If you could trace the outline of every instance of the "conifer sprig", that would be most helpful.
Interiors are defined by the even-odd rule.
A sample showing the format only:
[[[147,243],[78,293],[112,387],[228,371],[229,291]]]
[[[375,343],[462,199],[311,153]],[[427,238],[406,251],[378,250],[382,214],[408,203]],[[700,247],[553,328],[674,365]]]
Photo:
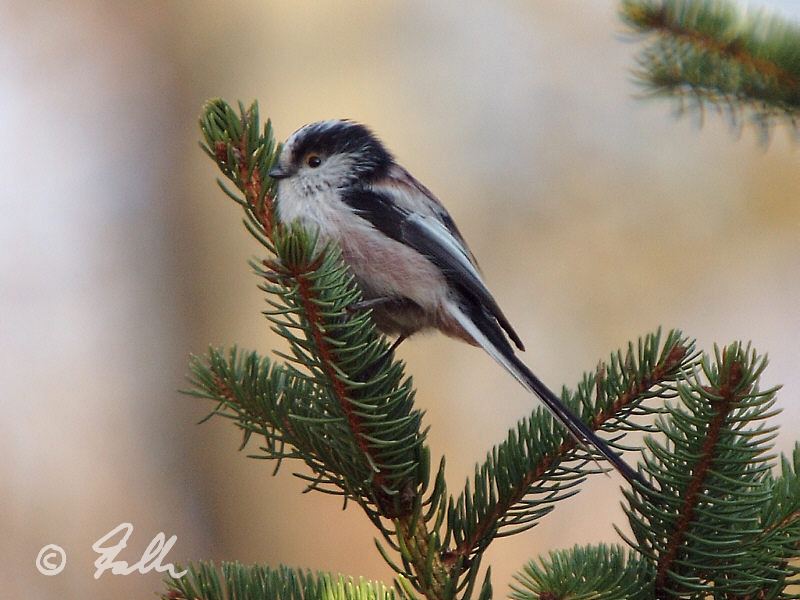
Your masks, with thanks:
[[[780,476],[772,475],[774,457],[768,453],[777,427],[767,421],[778,413],[774,408],[776,388],[761,391],[757,384],[767,360],[739,343],[715,351],[713,359],[707,357],[680,376],[676,397],[656,419],[655,428],[668,441],[660,443],[661,436],[646,438],[645,470],[660,485],[658,490],[625,491],[628,518],[635,537],[628,552],[617,546],[578,547],[557,552],[528,564],[517,578],[520,585],[513,586],[515,600],[532,600],[536,598],[597,598],[643,600],[658,598],[748,600],[758,598],[797,598],[790,586],[798,583],[797,559],[800,554],[800,444],[796,444],[792,459],[782,457]]]
[[[336,247],[324,246],[298,227],[279,227],[273,217],[274,185],[268,173],[278,154],[269,121],[261,131],[256,103],[236,114],[226,102],[215,100],[208,103],[201,119],[206,151],[241,193],[241,197],[219,185],[244,208],[248,229],[273,256],[250,263],[262,280],[260,287],[266,292],[270,308],[265,312],[274,330],[289,342],[290,354],[280,354],[289,363],[277,366],[252,354],[245,360],[264,380],[253,383],[250,370],[240,372],[235,354],[213,351],[206,361],[194,360],[195,393],[210,396],[222,403],[216,412],[234,418],[248,436],[255,428],[264,438],[267,458],[302,457],[315,474],[307,478],[312,488],[341,494],[360,503],[374,522],[412,512],[416,493],[427,484],[427,466],[420,412],[413,408],[413,390],[401,363],[393,360],[386,340],[376,332],[367,311],[347,312],[361,296]]]
[[[646,443],[652,455],[646,457],[644,469],[660,482],[660,492],[625,493],[629,504],[627,511],[635,539],[633,546],[656,565],[653,583],[654,597],[705,597],[710,587],[723,596],[741,598],[758,597],[774,580],[786,555],[757,551],[765,531],[762,515],[773,491],[770,473],[773,456],[767,455],[777,428],[764,422],[774,415],[775,389],[758,390],[758,379],[767,361],[739,343],[716,351],[715,362],[705,358],[700,369],[686,377],[679,387],[680,404],[667,403],[668,412],[659,417],[657,425],[667,438],[665,444],[649,437]]]
[[[491,451],[482,465],[476,465],[472,487],[469,481],[459,497],[451,500],[448,510],[448,531],[453,533],[454,555],[469,557],[482,551],[494,538],[518,533],[533,527],[539,519],[553,509],[555,503],[576,493],[587,472],[586,465],[589,459],[548,413],[540,408],[510,431],[506,440]],[[660,331],[641,340],[636,353],[630,345],[624,359],[621,352],[612,355],[608,363],[599,365],[594,374],[586,375],[574,394],[565,389],[562,399],[576,414],[580,414],[596,428],[616,431],[648,428],[630,420],[632,414],[648,414],[654,410],[643,405],[644,400],[656,397],[666,398],[675,394],[677,382],[684,371],[691,369],[697,357],[693,343],[676,331],[669,332],[663,339]]]
[[[511,600],[530,600],[534,598],[561,598],[595,600],[634,600],[647,598],[642,595],[642,583],[652,578],[650,565],[634,553],[619,546],[601,544],[597,546],[582,547],[578,546],[565,550],[553,551],[539,561],[530,561],[515,578],[519,584],[512,584]]]
[[[213,159],[222,173],[231,181],[241,194],[231,191],[223,181],[218,179],[218,184],[225,194],[243,208],[246,216],[245,224],[252,235],[274,255],[275,250],[272,244],[274,234],[278,227],[273,218],[275,194],[275,181],[267,175],[277,159],[280,148],[275,142],[271,123],[268,119],[261,131],[259,123],[258,104],[253,102],[247,109],[240,100],[238,115],[229,104],[219,99],[215,99],[206,103],[200,119],[200,128],[204,138],[201,147],[209,157]]]
[[[776,122],[784,121],[797,133],[797,120],[800,113],[800,26],[764,9],[745,9],[723,0],[623,0],[621,7],[622,19],[636,32],[647,37],[647,44],[638,57],[637,80],[651,93],[678,99],[679,112],[688,107],[713,107],[727,111],[733,124],[738,127],[749,117],[767,135]]]
[[[236,563],[224,563],[218,568],[212,563],[202,563],[198,565],[188,565],[188,574],[182,579],[168,581],[169,589],[162,597],[166,600],[194,600],[200,598],[207,600],[315,600],[323,598],[327,600],[395,600],[399,598],[395,590],[376,582],[324,573],[290,569],[286,567],[272,568],[260,565],[246,566]]]

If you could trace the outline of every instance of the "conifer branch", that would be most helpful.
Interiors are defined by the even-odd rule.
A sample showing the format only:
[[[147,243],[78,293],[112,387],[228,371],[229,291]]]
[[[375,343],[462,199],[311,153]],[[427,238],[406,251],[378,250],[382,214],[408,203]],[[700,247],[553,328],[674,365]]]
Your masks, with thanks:
[[[761,128],[764,137],[778,120],[785,122],[796,132],[800,101],[800,26],[763,9],[743,9],[726,0],[622,0],[621,17],[634,31],[648,39],[647,45],[638,56],[639,69],[636,73],[637,79],[650,93],[678,99],[679,113],[685,109],[687,99],[692,107],[726,109],[734,126],[741,127],[746,115]]]
[[[765,485],[770,490],[769,501],[763,505],[760,520],[763,525],[763,531],[756,536],[755,544],[760,552],[775,557],[778,567],[777,583],[768,591],[774,595],[776,591],[781,593],[781,598],[796,598],[800,595],[787,595],[786,588],[797,591],[800,584],[800,566],[797,561],[800,550],[800,443],[796,443],[791,459],[785,456],[781,456],[781,475],[774,479],[770,471],[765,477]]]
[[[667,405],[669,420],[662,416],[657,424],[669,442],[663,446],[650,437],[647,442],[653,456],[646,458],[645,469],[662,484],[658,494],[640,490],[641,496],[627,492],[629,521],[636,537],[635,548],[653,561],[656,569],[651,592],[658,598],[703,596],[711,585],[720,594],[735,598],[755,597],[767,587],[775,584],[781,561],[777,555],[756,551],[764,526],[760,515],[772,492],[769,451],[776,427],[764,425],[764,420],[774,416],[775,389],[758,391],[757,381],[767,362],[748,348],[734,344],[716,353],[715,362],[704,360],[700,371],[687,376],[679,388],[681,405]],[[748,570],[742,568],[744,559],[750,561]]]
[[[451,502],[448,514],[448,525],[454,536],[455,546],[453,554],[468,558],[484,550],[490,541],[498,537],[515,534],[533,527],[540,518],[552,510],[554,503],[575,494],[586,472],[583,467],[589,459],[576,444],[546,412],[539,409],[508,433],[508,438],[491,452],[482,466],[476,466],[473,492],[468,484],[458,499]],[[689,370],[696,359],[692,343],[676,331],[669,332],[662,346],[660,331],[641,342],[636,356],[631,345],[625,358],[619,353],[612,356],[609,363],[599,365],[594,376],[587,375],[575,394],[564,391],[563,402],[578,414],[582,414],[595,429],[604,428],[612,431],[643,428],[628,421],[631,414],[651,411],[643,408],[643,400],[655,397],[665,398],[674,394],[677,380],[685,370]],[[569,466],[569,462],[578,462],[580,466]]]
[[[411,512],[412,503],[406,496],[422,484],[418,477],[424,432],[420,431],[421,414],[413,409],[410,381],[404,380],[402,364],[389,360],[387,342],[375,332],[367,312],[348,316],[347,309],[361,297],[336,247],[324,247],[298,228],[278,227],[273,218],[274,186],[267,174],[278,155],[269,121],[260,135],[257,104],[236,113],[223,101],[210,101],[200,122],[205,138],[204,148],[243,195],[242,199],[227,191],[244,208],[248,229],[274,256],[251,264],[262,279],[261,288],[268,293],[272,309],[265,313],[273,323],[273,329],[289,341],[292,355],[283,356],[291,362],[282,377],[293,380],[292,388],[308,395],[294,397],[290,412],[260,432],[273,440],[292,440],[302,456],[313,450],[306,461],[316,473],[310,486],[331,491],[330,484],[361,504],[374,521]],[[227,405],[243,424],[251,425],[254,415],[242,416],[238,407]],[[195,361],[195,382],[203,385],[203,362]],[[297,382],[324,383],[323,389]],[[302,439],[290,432],[307,431]],[[346,426],[348,438],[343,437],[342,425]],[[245,406],[256,406],[250,397]],[[254,418],[271,416],[268,411]]]
[[[528,600],[532,598],[551,599],[559,598],[605,600],[644,600],[648,597],[642,593],[643,583],[652,579],[651,566],[634,553],[615,545],[600,544],[596,546],[574,548],[562,551],[551,551],[546,559],[528,562],[521,573],[515,575],[518,585],[512,585],[511,600]]]
[[[293,569],[282,567],[275,569],[262,565],[246,566],[236,563],[224,563],[218,568],[213,563],[189,564],[187,576],[180,579],[173,579],[168,582],[168,591],[161,597],[165,600],[195,600],[201,598],[208,600],[314,600],[322,598],[329,600],[400,600],[396,591],[379,583],[361,579]]]
[[[204,138],[201,148],[216,162],[219,169],[242,193],[243,197],[231,192],[222,181],[218,180],[221,189],[244,209],[247,217],[246,224],[251,233],[272,252],[271,243],[275,227],[272,219],[275,195],[274,182],[268,174],[277,159],[278,150],[269,120],[264,126],[263,133],[259,128],[258,104],[253,103],[247,110],[240,101],[238,116],[229,104],[220,100],[212,100],[205,105],[200,121],[200,128]]]

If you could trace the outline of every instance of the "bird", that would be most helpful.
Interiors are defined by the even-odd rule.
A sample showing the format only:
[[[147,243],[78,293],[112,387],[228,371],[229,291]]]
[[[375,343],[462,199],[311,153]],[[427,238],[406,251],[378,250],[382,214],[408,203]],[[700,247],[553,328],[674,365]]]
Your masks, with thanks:
[[[312,123],[299,128],[285,141],[268,175],[277,182],[275,213],[280,223],[298,222],[316,233],[321,240],[337,243],[364,299],[359,307],[371,309],[376,328],[388,336],[398,336],[391,349],[417,332],[435,330],[483,349],[546,407],[584,449],[591,445],[629,482],[647,485],[639,473],[567,407],[519,358],[514,350],[524,351],[523,343],[484,282],[479,266],[452,217],[433,193],[401,166],[369,127],[355,121],[338,119]]]

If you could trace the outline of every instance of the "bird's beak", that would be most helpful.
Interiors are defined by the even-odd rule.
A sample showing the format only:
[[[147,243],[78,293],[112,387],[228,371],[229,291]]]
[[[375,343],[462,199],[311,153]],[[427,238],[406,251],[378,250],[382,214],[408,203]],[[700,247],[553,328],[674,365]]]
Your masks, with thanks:
[[[284,167],[278,164],[273,167],[268,173],[270,177],[277,180],[288,177],[290,174],[288,170]]]

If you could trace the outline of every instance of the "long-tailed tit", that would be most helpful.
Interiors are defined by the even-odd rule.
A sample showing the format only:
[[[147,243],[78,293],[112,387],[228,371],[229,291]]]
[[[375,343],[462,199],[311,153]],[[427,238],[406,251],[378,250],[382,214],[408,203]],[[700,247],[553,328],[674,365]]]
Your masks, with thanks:
[[[643,479],[553,394],[517,357],[508,339],[520,350],[524,350],[522,342],[485,285],[474,258],[450,215],[434,195],[401,166],[365,126],[349,121],[334,120],[303,126],[286,141],[276,165],[268,174],[278,181],[277,216],[285,224],[297,220],[317,231],[321,237],[338,243],[379,329],[403,339],[421,330],[434,329],[482,348],[536,396],[581,444],[590,443],[630,481]]]

